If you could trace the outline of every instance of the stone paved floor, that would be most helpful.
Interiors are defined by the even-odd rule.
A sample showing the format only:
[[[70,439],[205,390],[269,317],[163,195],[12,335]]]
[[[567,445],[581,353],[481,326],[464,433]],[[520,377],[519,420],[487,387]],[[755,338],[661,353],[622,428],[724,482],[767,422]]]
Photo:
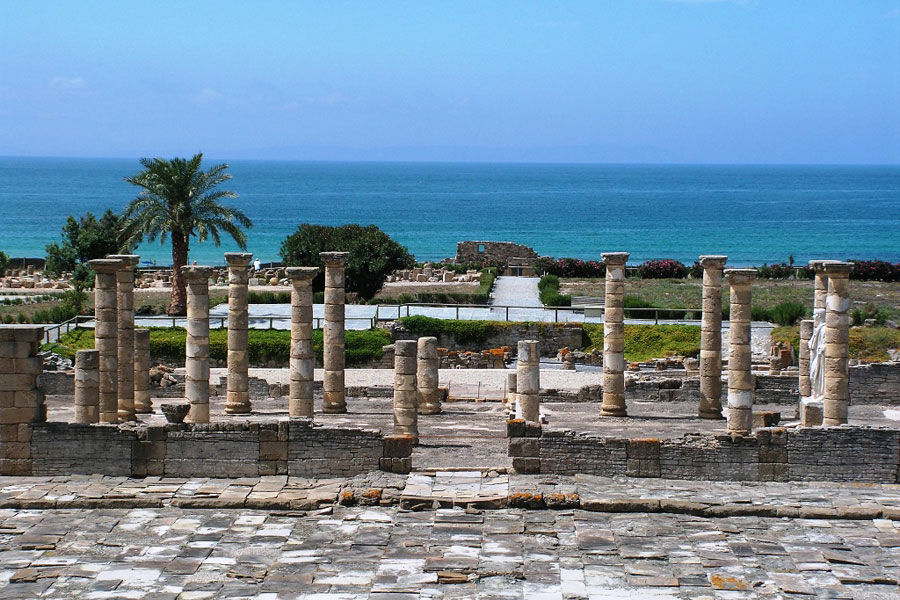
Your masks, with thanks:
[[[394,600],[444,598],[602,599],[659,600],[663,599],[838,598],[875,600],[897,598],[900,567],[900,530],[894,521],[796,520],[749,517],[711,519],[685,515],[608,514],[580,511],[527,511],[512,509],[480,512],[454,509],[410,513],[392,508],[336,507],[304,515],[242,510],[181,510],[177,509],[0,511],[0,595],[4,598],[202,598],[225,597]]]

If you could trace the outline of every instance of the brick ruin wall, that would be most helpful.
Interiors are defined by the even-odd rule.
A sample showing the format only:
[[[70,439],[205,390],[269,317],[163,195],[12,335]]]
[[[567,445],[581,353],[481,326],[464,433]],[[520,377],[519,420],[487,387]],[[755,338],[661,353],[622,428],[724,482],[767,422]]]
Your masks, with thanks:
[[[457,249],[455,261],[459,263],[479,263],[486,260],[490,261],[494,260],[506,262],[513,258],[538,259],[540,255],[531,248],[527,246],[510,242],[480,241],[462,241],[457,243]]]
[[[845,426],[822,428],[760,428],[750,436],[734,436],[715,434],[690,434],[678,439],[641,439],[613,438],[542,427],[537,424],[514,420],[508,423],[508,451],[516,471],[525,473],[584,474],[603,476],[651,477],[688,480],[746,481],[838,481],[872,483],[900,483],[900,430],[874,427]]]
[[[31,423],[31,474],[46,476],[77,474],[100,474],[114,476],[218,477],[231,478],[283,475],[311,478],[347,477],[372,471],[410,472],[411,465],[412,439],[405,436],[384,436],[376,430],[319,426],[301,418],[268,423],[169,424],[164,426],[96,425],[61,423]]]
[[[475,343],[462,343],[454,336],[442,332],[438,337],[438,347],[459,351],[476,351],[507,346],[515,349],[519,340],[530,339],[539,340],[539,354],[546,357],[556,356],[560,347],[582,347],[582,328],[580,324],[549,323],[512,323],[498,326],[497,331],[482,341]],[[416,340],[420,334],[409,332],[399,323],[389,328],[393,340]]]

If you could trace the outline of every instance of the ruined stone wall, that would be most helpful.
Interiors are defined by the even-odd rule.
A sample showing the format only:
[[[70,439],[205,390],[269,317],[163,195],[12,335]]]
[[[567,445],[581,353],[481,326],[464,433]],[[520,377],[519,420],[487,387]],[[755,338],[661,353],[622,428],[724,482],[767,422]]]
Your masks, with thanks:
[[[846,425],[826,428],[759,428],[751,436],[734,436],[718,434],[692,434],[676,439],[625,439],[551,429],[519,420],[512,420],[508,422],[508,452],[517,471],[528,473],[584,474],[604,476],[658,477],[671,479],[731,481],[840,481],[870,483],[900,483],[900,430]]]
[[[236,478],[269,475],[285,475],[322,478],[347,477],[380,469],[395,472],[410,472],[412,444],[408,436],[385,436],[376,430],[313,425],[308,420],[296,419],[268,423],[224,422],[201,424],[169,424],[164,426],[120,425],[88,425],[64,423],[31,423],[32,474],[37,475],[99,474],[113,476],[143,476]]]
[[[900,405],[900,362],[888,362],[853,366],[849,368],[849,380],[850,404],[869,404]]]
[[[465,263],[480,262],[486,260],[494,260],[506,262],[512,258],[536,259],[540,256],[530,247],[510,242],[476,241],[463,241],[457,243],[456,263]]]

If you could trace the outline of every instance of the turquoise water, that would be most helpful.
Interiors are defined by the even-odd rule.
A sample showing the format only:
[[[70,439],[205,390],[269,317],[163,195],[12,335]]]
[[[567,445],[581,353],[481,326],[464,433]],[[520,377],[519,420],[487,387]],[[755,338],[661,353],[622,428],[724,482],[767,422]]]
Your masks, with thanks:
[[[728,254],[733,265],[786,261],[791,253],[798,263],[813,258],[876,258],[900,262],[900,166],[670,166],[410,163],[328,163],[273,161],[228,161],[234,178],[228,186],[241,196],[230,202],[245,211],[256,224],[249,232],[249,250],[263,261],[277,260],[281,241],[303,221],[323,224],[374,223],[407,247],[422,261],[454,256],[457,240],[506,240],[533,246],[540,254],[597,259],[603,251],[628,250],[633,263],[664,257],[691,262],[700,254]],[[138,171],[137,160],[111,159],[0,158],[0,249],[13,256],[43,256],[46,244],[56,240],[67,215],[123,208],[136,192],[121,179]],[[201,263],[222,264],[222,252],[237,249],[232,245],[192,244],[191,259]],[[170,264],[170,247],[153,244],[140,247],[142,258]]]

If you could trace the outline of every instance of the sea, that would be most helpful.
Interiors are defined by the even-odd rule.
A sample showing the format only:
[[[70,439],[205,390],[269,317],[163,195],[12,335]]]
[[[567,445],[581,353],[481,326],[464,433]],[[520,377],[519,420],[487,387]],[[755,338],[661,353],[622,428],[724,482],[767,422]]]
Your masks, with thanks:
[[[800,265],[813,258],[844,259],[877,259],[900,262],[900,166],[660,165],[250,161],[208,160],[209,165],[225,161],[233,178],[226,186],[239,196],[225,202],[242,210],[253,220],[247,249],[263,262],[278,261],[281,242],[303,222],[331,225],[353,223],[377,225],[424,262],[453,257],[458,240],[507,241],[528,245],[542,255],[598,260],[607,251],[629,251],[631,265],[655,258],[671,258],[690,264],[701,254],[726,254],[735,267],[793,260]],[[61,227],[69,215],[100,214],[108,208],[119,212],[138,192],[122,179],[141,170],[137,159],[40,158],[0,157],[0,249],[12,256],[43,257],[46,245],[59,239]],[[189,260],[203,264],[224,265],[223,252],[238,250],[232,241],[220,246],[192,241]],[[145,242],[138,250],[144,264],[171,265],[171,245]]]

